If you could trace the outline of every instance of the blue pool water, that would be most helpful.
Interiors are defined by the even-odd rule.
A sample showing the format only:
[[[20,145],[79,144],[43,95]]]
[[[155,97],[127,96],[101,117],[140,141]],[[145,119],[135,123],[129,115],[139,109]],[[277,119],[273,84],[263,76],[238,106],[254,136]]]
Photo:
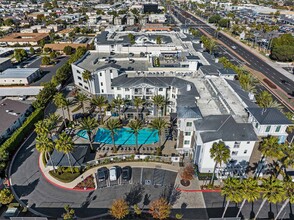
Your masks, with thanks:
[[[117,129],[115,133],[115,144],[120,145],[136,145],[136,139],[134,134],[132,133],[130,128],[120,128],[122,129]],[[146,144],[152,144],[158,142],[159,138],[158,133],[158,131],[153,129],[143,128],[145,129],[140,130],[138,136],[138,143],[139,145]],[[95,142],[110,144],[112,144],[112,140],[110,131],[107,129],[103,128],[99,128],[95,136],[94,141]],[[77,133],[78,136],[83,138],[88,139],[88,137],[87,133],[83,130],[82,130]]]

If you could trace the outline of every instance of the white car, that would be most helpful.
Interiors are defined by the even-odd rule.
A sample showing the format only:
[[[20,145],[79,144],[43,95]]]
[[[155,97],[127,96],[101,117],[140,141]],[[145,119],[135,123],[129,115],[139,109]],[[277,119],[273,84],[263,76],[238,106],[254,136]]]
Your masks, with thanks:
[[[232,46],[232,49],[236,50],[238,48],[236,46]]]
[[[116,181],[117,179],[117,167],[111,167],[109,170],[109,177],[110,181]]]

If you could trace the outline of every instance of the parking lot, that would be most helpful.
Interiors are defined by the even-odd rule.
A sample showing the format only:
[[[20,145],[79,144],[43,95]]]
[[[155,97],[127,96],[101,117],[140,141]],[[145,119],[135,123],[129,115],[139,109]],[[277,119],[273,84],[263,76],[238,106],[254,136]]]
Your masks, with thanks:
[[[98,186],[97,187],[98,189],[102,189],[107,187],[118,186],[122,185],[123,186],[129,184],[141,185],[159,187],[170,186],[171,184],[174,185],[174,182],[177,175],[177,173],[170,171],[157,168],[132,168],[132,174],[130,180],[123,180],[122,175],[118,175],[118,176],[117,180],[111,182],[109,178],[105,179],[107,180],[99,181],[97,175],[97,173],[96,172],[96,177]]]

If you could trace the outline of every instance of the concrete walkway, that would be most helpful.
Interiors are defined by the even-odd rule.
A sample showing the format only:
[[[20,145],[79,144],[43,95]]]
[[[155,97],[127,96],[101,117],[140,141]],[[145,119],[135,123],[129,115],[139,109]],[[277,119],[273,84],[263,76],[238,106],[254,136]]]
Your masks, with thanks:
[[[154,168],[167,170],[175,172],[179,172],[180,168],[178,164],[167,164],[155,162],[141,162],[143,161],[137,162],[122,162],[109,164],[105,165],[106,164],[101,164],[100,166],[94,167],[88,170],[71,182],[67,183],[62,182],[56,179],[49,174],[50,169],[44,165],[43,161],[42,160],[42,154],[40,154],[39,161],[39,167],[42,174],[46,179],[47,181],[56,186],[59,187],[70,190],[77,190],[73,188],[80,183],[84,179],[91,175],[95,175],[99,167],[105,167],[110,168],[116,165],[125,166],[137,167],[142,168],[140,167],[147,168]],[[94,177],[94,181],[96,181],[95,179]],[[94,189],[89,189],[92,190]]]

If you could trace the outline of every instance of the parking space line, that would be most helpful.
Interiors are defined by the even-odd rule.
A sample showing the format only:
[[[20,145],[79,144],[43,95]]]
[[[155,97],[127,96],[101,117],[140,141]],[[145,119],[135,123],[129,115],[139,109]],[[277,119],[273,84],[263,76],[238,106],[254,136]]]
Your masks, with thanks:
[[[145,168],[141,168],[141,173],[140,180],[140,184],[144,184],[142,183],[143,179],[143,169]]]

